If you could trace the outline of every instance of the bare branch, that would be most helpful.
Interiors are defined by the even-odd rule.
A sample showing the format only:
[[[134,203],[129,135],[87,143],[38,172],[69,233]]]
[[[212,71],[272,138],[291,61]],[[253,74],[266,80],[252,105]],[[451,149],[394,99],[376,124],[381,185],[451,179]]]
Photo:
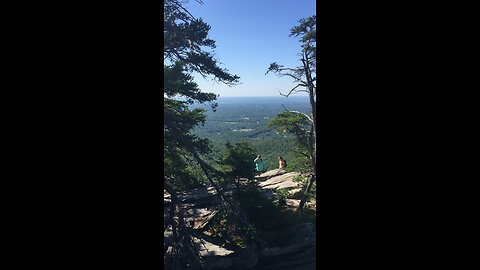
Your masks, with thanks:
[[[271,71],[275,73],[281,73],[283,71],[289,70],[295,73],[296,69],[288,68],[286,68],[282,65],[280,65],[275,62],[273,63],[271,63],[270,66],[265,74],[266,75]]]
[[[177,9],[181,9],[189,15],[194,20],[196,20],[196,18],[186,9],[182,6],[182,4],[175,0],[171,0],[173,4],[174,3],[177,7]],[[198,2],[201,4],[204,4],[202,3]]]
[[[300,86],[305,86],[306,88],[306,85],[304,84],[299,84],[296,86],[292,89],[291,89],[287,95],[283,94],[279,91],[280,95],[288,97],[289,96],[290,96],[295,89]]]
[[[307,82],[301,79],[301,76],[296,76],[292,74],[288,73],[283,73],[280,71],[274,71],[274,73],[276,73],[278,77],[288,76],[294,79],[294,82],[300,82],[304,84],[307,84]],[[298,72],[300,71],[295,71]],[[266,75],[268,72],[265,74]]]
[[[283,94],[279,91],[279,94],[282,96],[288,97],[290,94],[295,94],[301,92],[310,93],[306,90],[296,90],[292,92],[287,95]]]

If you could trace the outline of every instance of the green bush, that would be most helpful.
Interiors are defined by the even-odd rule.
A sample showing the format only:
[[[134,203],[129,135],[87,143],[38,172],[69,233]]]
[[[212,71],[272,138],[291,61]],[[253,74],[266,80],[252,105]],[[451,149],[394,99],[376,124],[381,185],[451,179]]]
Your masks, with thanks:
[[[221,163],[224,165],[224,169],[228,178],[233,179],[237,178],[242,177],[249,179],[254,179],[256,171],[253,161],[256,156],[256,150],[250,143],[246,142],[238,142],[232,145],[228,142],[226,145],[226,149]]]
[[[275,192],[277,199],[278,197],[279,204],[283,204],[282,205],[286,204],[286,199],[288,198],[289,194],[289,190],[287,189],[277,189]]]
[[[237,192],[235,196],[239,203],[242,210],[246,215],[249,220],[256,229],[260,237],[262,237],[268,244],[273,246],[282,244],[286,240],[279,236],[278,234],[288,227],[295,224],[309,222],[316,224],[315,211],[309,211],[295,212],[288,209],[283,205],[275,204],[273,200],[268,198],[254,185],[249,185]],[[277,190],[276,196],[285,197],[288,191],[284,189]]]
[[[239,225],[238,220],[230,213],[223,211],[218,212],[208,224],[207,231],[214,237],[221,239],[224,244],[226,248],[233,249],[240,248],[244,248],[250,244],[252,239],[252,235],[251,231],[243,226]]]
[[[287,210],[285,206],[275,204],[273,200],[268,198],[254,185],[249,185],[236,193],[235,196],[239,203],[241,208],[245,213],[251,222],[258,230],[263,231],[279,230],[283,229],[287,226],[299,223],[306,222],[298,213]],[[286,194],[285,191],[280,191],[280,194]]]

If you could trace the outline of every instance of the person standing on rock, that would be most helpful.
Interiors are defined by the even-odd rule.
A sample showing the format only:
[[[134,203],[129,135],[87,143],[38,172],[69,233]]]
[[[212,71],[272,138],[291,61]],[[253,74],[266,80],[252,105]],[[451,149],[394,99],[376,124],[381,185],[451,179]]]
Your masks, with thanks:
[[[264,172],[265,170],[266,172],[266,168],[265,163],[262,157],[260,156],[262,155],[258,155],[256,159],[255,158],[254,162],[256,165],[256,171],[260,173]]]
[[[286,161],[281,157],[278,157],[279,161],[279,171],[283,170],[284,168],[285,170],[286,165]]]

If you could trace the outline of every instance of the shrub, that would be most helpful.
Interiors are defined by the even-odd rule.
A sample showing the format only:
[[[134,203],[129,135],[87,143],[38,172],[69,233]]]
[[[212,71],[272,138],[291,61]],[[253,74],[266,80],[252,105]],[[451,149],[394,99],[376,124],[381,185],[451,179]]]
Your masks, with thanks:
[[[255,166],[253,162],[256,155],[256,151],[250,143],[244,142],[238,142],[233,145],[229,143],[226,144],[226,149],[222,161],[227,177],[231,179],[235,179],[241,177],[249,179],[253,179],[256,173]]]
[[[289,190],[287,189],[277,189],[275,192],[278,199],[279,204],[281,205],[285,205],[286,203],[286,199],[288,198],[289,194]]]

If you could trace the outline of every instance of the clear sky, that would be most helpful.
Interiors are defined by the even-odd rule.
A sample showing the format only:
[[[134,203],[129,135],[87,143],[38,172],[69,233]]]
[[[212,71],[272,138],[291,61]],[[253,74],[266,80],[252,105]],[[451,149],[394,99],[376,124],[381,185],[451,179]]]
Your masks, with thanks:
[[[239,76],[242,84],[238,86],[229,87],[223,84],[203,79],[200,75],[195,75],[195,80],[203,92],[212,92],[218,94],[222,97],[233,96],[279,96],[279,90],[285,93],[296,85],[286,77],[280,78],[271,73],[264,75],[272,61],[290,67],[300,66],[300,44],[297,38],[289,36],[291,27],[298,25],[298,20],[317,14],[315,0],[203,0],[203,6],[194,0],[190,0],[185,6],[194,17],[201,18],[211,26],[209,37],[216,41],[215,57],[222,63],[222,67],[227,68],[230,72]],[[299,93],[295,95],[302,95],[307,93]]]

